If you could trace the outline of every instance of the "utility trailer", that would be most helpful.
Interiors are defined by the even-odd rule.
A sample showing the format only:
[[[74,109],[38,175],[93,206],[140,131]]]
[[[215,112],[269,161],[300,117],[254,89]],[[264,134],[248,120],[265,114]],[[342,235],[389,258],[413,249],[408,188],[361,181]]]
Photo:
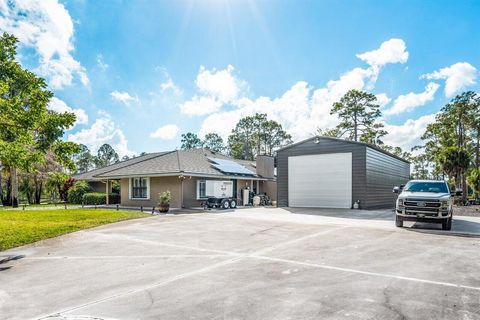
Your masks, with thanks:
[[[233,181],[228,180],[206,180],[204,188],[205,188],[205,194],[207,198],[203,205],[206,208],[218,208],[223,209],[236,208],[238,203],[237,199],[233,196]]]
[[[232,197],[216,198],[218,197],[209,197],[205,203],[205,207],[208,208],[218,208],[223,209],[236,208],[237,204],[237,199]]]

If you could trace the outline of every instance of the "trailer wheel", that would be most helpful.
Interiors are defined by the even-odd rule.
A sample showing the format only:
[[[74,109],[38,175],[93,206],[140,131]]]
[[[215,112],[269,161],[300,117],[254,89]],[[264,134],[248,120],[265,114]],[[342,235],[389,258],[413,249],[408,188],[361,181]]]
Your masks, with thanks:
[[[229,209],[230,205],[228,200],[223,200],[221,204],[221,207],[224,209]]]
[[[231,200],[230,203],[230,208],[236,208],[237,204],[236,205],[236,200]]]

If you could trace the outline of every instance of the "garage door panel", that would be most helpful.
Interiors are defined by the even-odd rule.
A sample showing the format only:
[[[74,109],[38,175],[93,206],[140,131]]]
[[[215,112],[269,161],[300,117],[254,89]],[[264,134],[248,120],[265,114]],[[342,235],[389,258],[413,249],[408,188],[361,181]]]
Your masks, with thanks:
[[[289,157],[288,162],[289,178],[288,182],[289,206],[295,207],[320,207],[343,208],[350,208],[352,201],[352,153],[336,153],[330,154],[295,156]]]

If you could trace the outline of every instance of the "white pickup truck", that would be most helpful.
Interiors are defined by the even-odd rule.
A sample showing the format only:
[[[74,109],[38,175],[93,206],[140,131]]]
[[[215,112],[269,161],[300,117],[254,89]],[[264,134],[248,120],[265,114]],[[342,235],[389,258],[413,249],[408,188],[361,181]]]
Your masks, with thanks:
[[[442,230],[451,230],[453,214],[453,198],[450,192],[448,185],[445,181],[429,180],[411,180],[403,187],[395,187],[392,191],[399,194],[396,204],[396,227],[403,227],[403,221],[414,221],[434,223],[442,223]]]

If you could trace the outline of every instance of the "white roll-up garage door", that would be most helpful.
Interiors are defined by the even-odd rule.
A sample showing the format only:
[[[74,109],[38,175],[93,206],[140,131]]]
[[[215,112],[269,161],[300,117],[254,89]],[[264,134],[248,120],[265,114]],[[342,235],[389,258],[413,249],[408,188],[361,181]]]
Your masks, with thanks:
[[[337,208],[350,208],[352,205],[352,153],[334,153],[332,154],[327,154],[296,156],[288,157],[288,199],[290,207],[314,207]]]

